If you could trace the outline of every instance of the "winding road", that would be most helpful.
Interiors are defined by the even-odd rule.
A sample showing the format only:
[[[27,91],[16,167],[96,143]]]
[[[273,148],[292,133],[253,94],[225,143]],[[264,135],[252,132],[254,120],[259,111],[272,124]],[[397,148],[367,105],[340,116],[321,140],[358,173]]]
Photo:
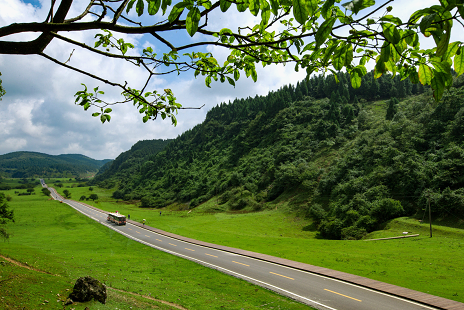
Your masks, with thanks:
[[[210,246],[204,246],[170,237],[169,233],[161,234],[136,222],[130,221],[124,226],[117,226],[106,221],[107,213],[82,203],[60,197],[53,188],[49,188],[54,199],[59,200],[87,216],[115,231],[143,244],[204,265],[264,287],[318,309],[363,310],[384,310],[399,309],[403,310],[436,309],[464,309],[464,304],[441,298],[417,292],[418,297],[424,295],[439,299],[445,306],[434,307],[434,302],[424,302],[423,298],[418,298],[418,301],[402,298],[388,294],[384,292],[357,285],[329,277],[276,263],[214,248]],[[43,187],[47,185],[41,180]]]

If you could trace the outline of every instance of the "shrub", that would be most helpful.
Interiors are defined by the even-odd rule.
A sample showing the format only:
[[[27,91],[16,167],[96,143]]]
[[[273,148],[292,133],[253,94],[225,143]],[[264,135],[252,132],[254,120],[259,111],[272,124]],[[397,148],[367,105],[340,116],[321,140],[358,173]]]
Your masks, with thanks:
[[[389,198],[384,198],[386,199],[377,200],[373,202],[373,206],[370,213],[371,216],[381,223],[402,215],[404,210],[400,202],[396,200]]]
[[[357,227],[355,226],[348,226],[350,227],[346,227],[341,230],[341,238],[345,240],[357,240],[361,239],[367,234],[366,229]]]
[[[309,217],[311,217],[316,225],[319,225],[326,217],[327,213],[322,207],[320,204],[314,204],[308,209]]]

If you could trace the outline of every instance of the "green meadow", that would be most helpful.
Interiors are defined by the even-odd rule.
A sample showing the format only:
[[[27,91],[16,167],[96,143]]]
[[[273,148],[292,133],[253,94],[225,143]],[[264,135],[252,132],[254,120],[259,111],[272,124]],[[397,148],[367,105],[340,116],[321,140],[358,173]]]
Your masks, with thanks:
[[[48,199],[41,191],[41,187],[35,187],[35,195],[25,196],[16,196],[13,191],[2,191],[13,198],[8,203],[15,213],[15,223],[10,223],[4,226],[12,235],[9,240],[0,243],[0,281],[1,309],[69,309],[82,310],[87,307],[94,309],[247,309],[255,308],[266,309],[309,309],[309,307],[249,283],[166,253],[154,249],[133,241],[82,215],[67,205]],[[89,275],[108,285],[108,302],[104,305],[94,301],[64,307],[63,303],[70,292],[77,278]]]
[[[332,240],[318,239],[316,231],[309,221],[299,218],[290,212],[284,200],[268,206],[267,211],[245,213],[211,212],[218,209],[214,198],[189,212],[183,205],[175,205],[160,209],[139,208],[136,202],[132,204],[111,198],[113,190],[96,188],[92,192],[98,194],[99,198],[98,202],[86,201],[86,203],[111,212],[118,211],[125,215],[130,214],[132,219],[138,221],[147,220],[147,225],[177,234],[204,241],[272,255],[354,274],[458,301],[464,302],[464,292],[462,285],[464,278],[464,221],[457,219],[437,219],[433,227],[433,237],[429,238],[429,224],[427,220],[421,223],[419,219],[403,217],[392,220],[385,224],[384,229],[371,233],[363,240]],[[91,193],[87,187],[74,187],[69,189],[74,199]],[[405,232],[420,235],[418,237],[390,240],[366,241],[370,239],[400,236]]]

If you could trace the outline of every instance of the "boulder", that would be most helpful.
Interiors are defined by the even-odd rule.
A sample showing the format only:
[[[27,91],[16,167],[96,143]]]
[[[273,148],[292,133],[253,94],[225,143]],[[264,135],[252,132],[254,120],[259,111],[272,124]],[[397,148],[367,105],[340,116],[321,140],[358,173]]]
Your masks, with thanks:
[[[104,305],[107,297],[106,286],[99,281],[89,276],[85,276],[87,277],[82,277],[77,280],[74,286],[73,290],[69,296],[70,299],[75,302],[86,302],[92,300],[92,298],[98,301]]]

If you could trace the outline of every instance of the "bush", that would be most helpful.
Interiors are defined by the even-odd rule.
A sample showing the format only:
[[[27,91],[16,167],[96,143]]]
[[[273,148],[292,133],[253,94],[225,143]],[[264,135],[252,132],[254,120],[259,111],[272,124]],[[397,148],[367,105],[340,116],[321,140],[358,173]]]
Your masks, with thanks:
[[[81,201],[83,201],[87,199],[88,198],[84,195],[83,195],[78,199]]]
[[[366,229],[357,227],[355,226],[348,226],[350,227],[343,228],[341,231],[341,238],[345,240],[358,240],[363,238],[367,233]]]
[[[316,225],[318,225],[326,218],[327,212],[324,210],[320,204],[313,204],[309,209],[308,211],[309,217],[313,220]]]
[[[47,196],[50,196],[51,193],[49,189],[47,188],[42,188],[42,192]]]
[[[120,190],[115,190],[117,191],[113,192],[112,197],[116,199],[124,199],[124,195],[125,195],[124,191]]]
[[[341,233],[343,225],[341,220],[333,217],[327,220],[323,220],[320,225],[319,227],[319,231],[322,236],[326,238],[333,239],[341,239]]]
[[[373,206],[371,210],[370,215],[374,218],[380,223],[381,223],[402,215],[404,211],[400,201],[389,198],[386,198],[381,200],[377,200],[373,202]]]

